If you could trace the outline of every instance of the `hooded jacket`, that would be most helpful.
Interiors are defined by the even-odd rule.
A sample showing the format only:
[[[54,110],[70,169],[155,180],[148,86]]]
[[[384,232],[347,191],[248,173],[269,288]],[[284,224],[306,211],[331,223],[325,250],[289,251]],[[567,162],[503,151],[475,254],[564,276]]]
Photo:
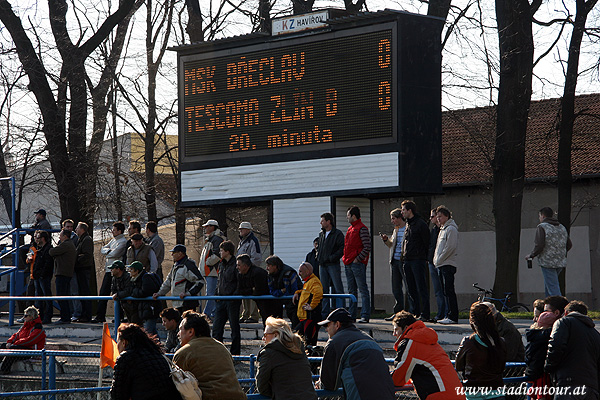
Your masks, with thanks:
[[[221,261],[219,253],[219,246],[226,238],[224,234],[217,228],[203,239],[205,239],[205,243],[202,249],[199,264],[199,269],[204,271],[205,277],[218,277],[217,265]]]
[[[6,341],[14,345],[21,346],[34,350],[39,350],[45,348],[46,335],[42,325],[41,320],[39,317],[25,322],[21,328]]]
[[[204,285],[204,279],[197,267],[195,261],[190,258],[187,255],[176,262],[161,286],[158,292],[159,296],[164,296],[170,291],[172,296],[178,296],[183,293],[188,292],[190,295],[195,296],[199,295],[201,290]],[[179,300],[172,300],[173,307],[177,308],[183,306],[183,301]],[[198,305],[198,300],[188,300],[192,303]]]
[[[576,386],[585,385],[598,391],[600,356],[600,333],[596,331],[594,323],[590,317],[577,312],[571,312],[554,323],[548,345],[548,350],[544,370],[552,375],[557,386]]]
[[[260,350],[257,358],[258,366],[256,377],[256,384],[260,394],[271,398],[275,400],[281,399],[288,400],[316,400],[317,396],[312,381],[312,375],[309,362],[300,339],[296,337],[296,339],[300,352],[294,352],[287,348],[278,340],[273,340]]]
[[[551,217],[546,217],[538,226],[536,232],[534,249],[529,257],[532,258],[538,256],[538,263],[541,267],[550,268],[565,268],[567,264],[566,261],[567,252],[571,249],[572,244],[565,227],[559,223],[559,221]]]
[[[466,396],[457,394],[456,388],[462,388],[460,380],[447,354],[438,343],[438,335],[433,329],[426,327],[422,321],[417,321],[405,329],[403,333],[397,341],[394,347],[398,352],[395,363],[395,369],[392,374],[395,386],[403,386],[411,379],[419,398],[430,400],[464,400]]]
[[[352,324],[349,326],[338,330],[332,338],[327,341],[321,365],[321,376],[320,380],[325,390],[334,390],[343,385],[346,400],[390,400],[395,399],[393,382],[381,348],[369,335],[361,331]]]
[[[525,375],[529,377],[533,381],[534,381],[542,376],[544,372],[544,366],[551,329],[530,329],[526,331],[527,344],[525,348],[525,358],[526,366]]]
[[[438,236],[433,260],[433,264],[437,267],[448,265],[456,267],[457,265],[458,249],[458,228],[454,220],[455,219],[448,219],[444,225],[440,229]]]

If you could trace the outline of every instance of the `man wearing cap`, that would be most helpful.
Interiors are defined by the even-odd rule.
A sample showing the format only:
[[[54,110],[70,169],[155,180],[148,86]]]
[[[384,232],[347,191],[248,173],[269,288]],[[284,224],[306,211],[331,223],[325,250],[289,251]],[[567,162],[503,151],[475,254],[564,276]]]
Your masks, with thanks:
[[[326,344],[321,365],[321,376],[316,385],[319,388],[332,391],[338,388],[339,382],[343,387],[346,400],[389,399],[395,399],[393,382],[381,348],[369,335],[357,329],[349,312],[343,308],[338,308],[330,313],[326,320],[322,321],[319,325],[325,326],[330,338]]]
[[[131,276],[125,269],[125,264],[120,260],[115,260],[109,268],[111,272],[112,279],[111,284],[111,295],[115,301],[116,300],[131,296],[132,289]],[[125,314],[130,322],[134,322],[137,318],[131,314],[135,308],[131,306],[129,308],[127,304],[122,304],[122,307],[125,312]]]
[[[164,260],[165,248],[163,239],[159,236],[158,232],[157,223],[153,221],[149,221],[146,225],[145,229],[147,238],[146,239],[146,243],[150,245],[154,251],[157,259],[158,267],[156,272],[160,279],[163,280],[162,264]]]
[[[52,229],[51,225],[49,222],[46,218],[47,214],[45,210],[44,209],[40,209],[35,212],[34,213],[36,222],[31,226],[31,229],[36,230],[47,230]]]
[[[181,300],[173,300],[173,306],[179,310],[182,315],[184,310],[194,310],[199,304],[197,300],[182,300],[187,296],[198,296],[204,284],[204,279],[193,260],[187,256],[185,246],[181,244],[177,244],[171,251],[174,263],[173,267],[157,293],[152,294],[155,299],[159,296],[164,296],[170,291],[172,296],[179,296]]]
[[[101,248],[101,253],[106,257],[105,266],[105,273],[99,292],[99,296],[106,296],[111,294],[112,275],[111,270],[112,264],[117,260],[122,260],[122,258],[126,253],[127,248],[126,246],[127,240],[124,235],[125,225],[120,221],[113,223],[112,232],[113,237],[110,242]],[[98,302],[97,316],[91,322],[96,323],[101,322],[105,322],[105,317],[107,305],[107,300],[102,300]]]
[[[141,262],[135,260],[132,264],[126,267],[131,277],[131,292],[130,296],[138,298],[145,298],[151,296],[160,289],[162,282],[157,274],[145,270]],[[138,320],[135,321],[128,318],[129,322],[133,322],[139,325],[143,325],[146,331],[151,334],[158,334],[156,327],[156,323],[162,308],[161,307],[160,301],[131,301],[134,310],[133,315]]]
[[[158,268],[158,263],[155,252],[152,247],[144,242],[143,237],[141,233],[136,233],[131,236],[132,245],[127,249],[127,265],[129,265],[135,261],[140,261],[144,267],[145,270],[151,272],[156,273]]]
[[[247,254],[250,258],[252,264],[260,268],[262,262],[261,251],[259,242],[252,230],[253,230],[252,226],[250,222],[245,221],[240,223],[239,227],[240,241],[237,248],[236,256]],[[254,323],[258,322],[259,316],[256,304],[253,300],[242,300],[242,314],[239,322]]]
[[[206,295],[211,296],[215,296],[218,278],[217,266],[220,261],[219,252],[219,246],[226,238],[219,228],[218,222],[213,219],[209,219],[206,223],[202,225],[204,233],[204,245],[202,249],[199,264],[199,269],[205,271],[206,287]],[[215,305],[214,300],[207,300],[204,312],[209,318],[214,319]]]

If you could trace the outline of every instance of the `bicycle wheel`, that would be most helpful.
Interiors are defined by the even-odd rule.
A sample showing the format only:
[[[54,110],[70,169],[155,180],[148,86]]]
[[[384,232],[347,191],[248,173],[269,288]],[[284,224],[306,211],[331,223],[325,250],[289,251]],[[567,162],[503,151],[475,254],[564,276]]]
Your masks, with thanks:
[[[516,303],[510,308],[510,312],[530,312],[528,306],[522,303]]]

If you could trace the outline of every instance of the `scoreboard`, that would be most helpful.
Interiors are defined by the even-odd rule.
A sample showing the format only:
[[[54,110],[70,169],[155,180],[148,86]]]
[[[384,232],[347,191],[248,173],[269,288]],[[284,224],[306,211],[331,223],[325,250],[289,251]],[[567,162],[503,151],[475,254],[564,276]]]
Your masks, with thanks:
[[[329,20],[326,28],[289,35],[272,36],[256,34],[178,47],[179,149],[181,203],[190,206],[232,202],[236,203],[310,194],[437,193],[441,192],[441,54],[440,37],[443,20],[404,12],[386,11]],[[346,181],[336,176],[354,168],[354,178]],[[389,171],[384,177],[372,178],[382,170]]]
[[[316,41],[230,55],[203,58],[183,63],[183,95],[184,111],[182,115],[186,157],[314,145],[393,136],[394,82],[395,55],[393,50],[396,44],[391,28],[368,33],[346,32],[344,37],[322,38]]]

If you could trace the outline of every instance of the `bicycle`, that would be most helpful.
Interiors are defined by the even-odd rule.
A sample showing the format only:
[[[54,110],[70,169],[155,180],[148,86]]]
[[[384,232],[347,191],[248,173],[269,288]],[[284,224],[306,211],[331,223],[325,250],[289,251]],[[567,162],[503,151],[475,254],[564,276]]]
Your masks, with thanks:
[[[481,302],[487,301],[490,302],[499,302],[502,306],[499,312],[528,312],[530,311],[527,305],[518,302],[511,306],[509,304],[510,299],[513,293],[511,292],[505,292],[505,298],[493,298],[493,292],[478,286],[478,283],[474,283],[473,287],[479,291],[478,297],[478,301]]]

